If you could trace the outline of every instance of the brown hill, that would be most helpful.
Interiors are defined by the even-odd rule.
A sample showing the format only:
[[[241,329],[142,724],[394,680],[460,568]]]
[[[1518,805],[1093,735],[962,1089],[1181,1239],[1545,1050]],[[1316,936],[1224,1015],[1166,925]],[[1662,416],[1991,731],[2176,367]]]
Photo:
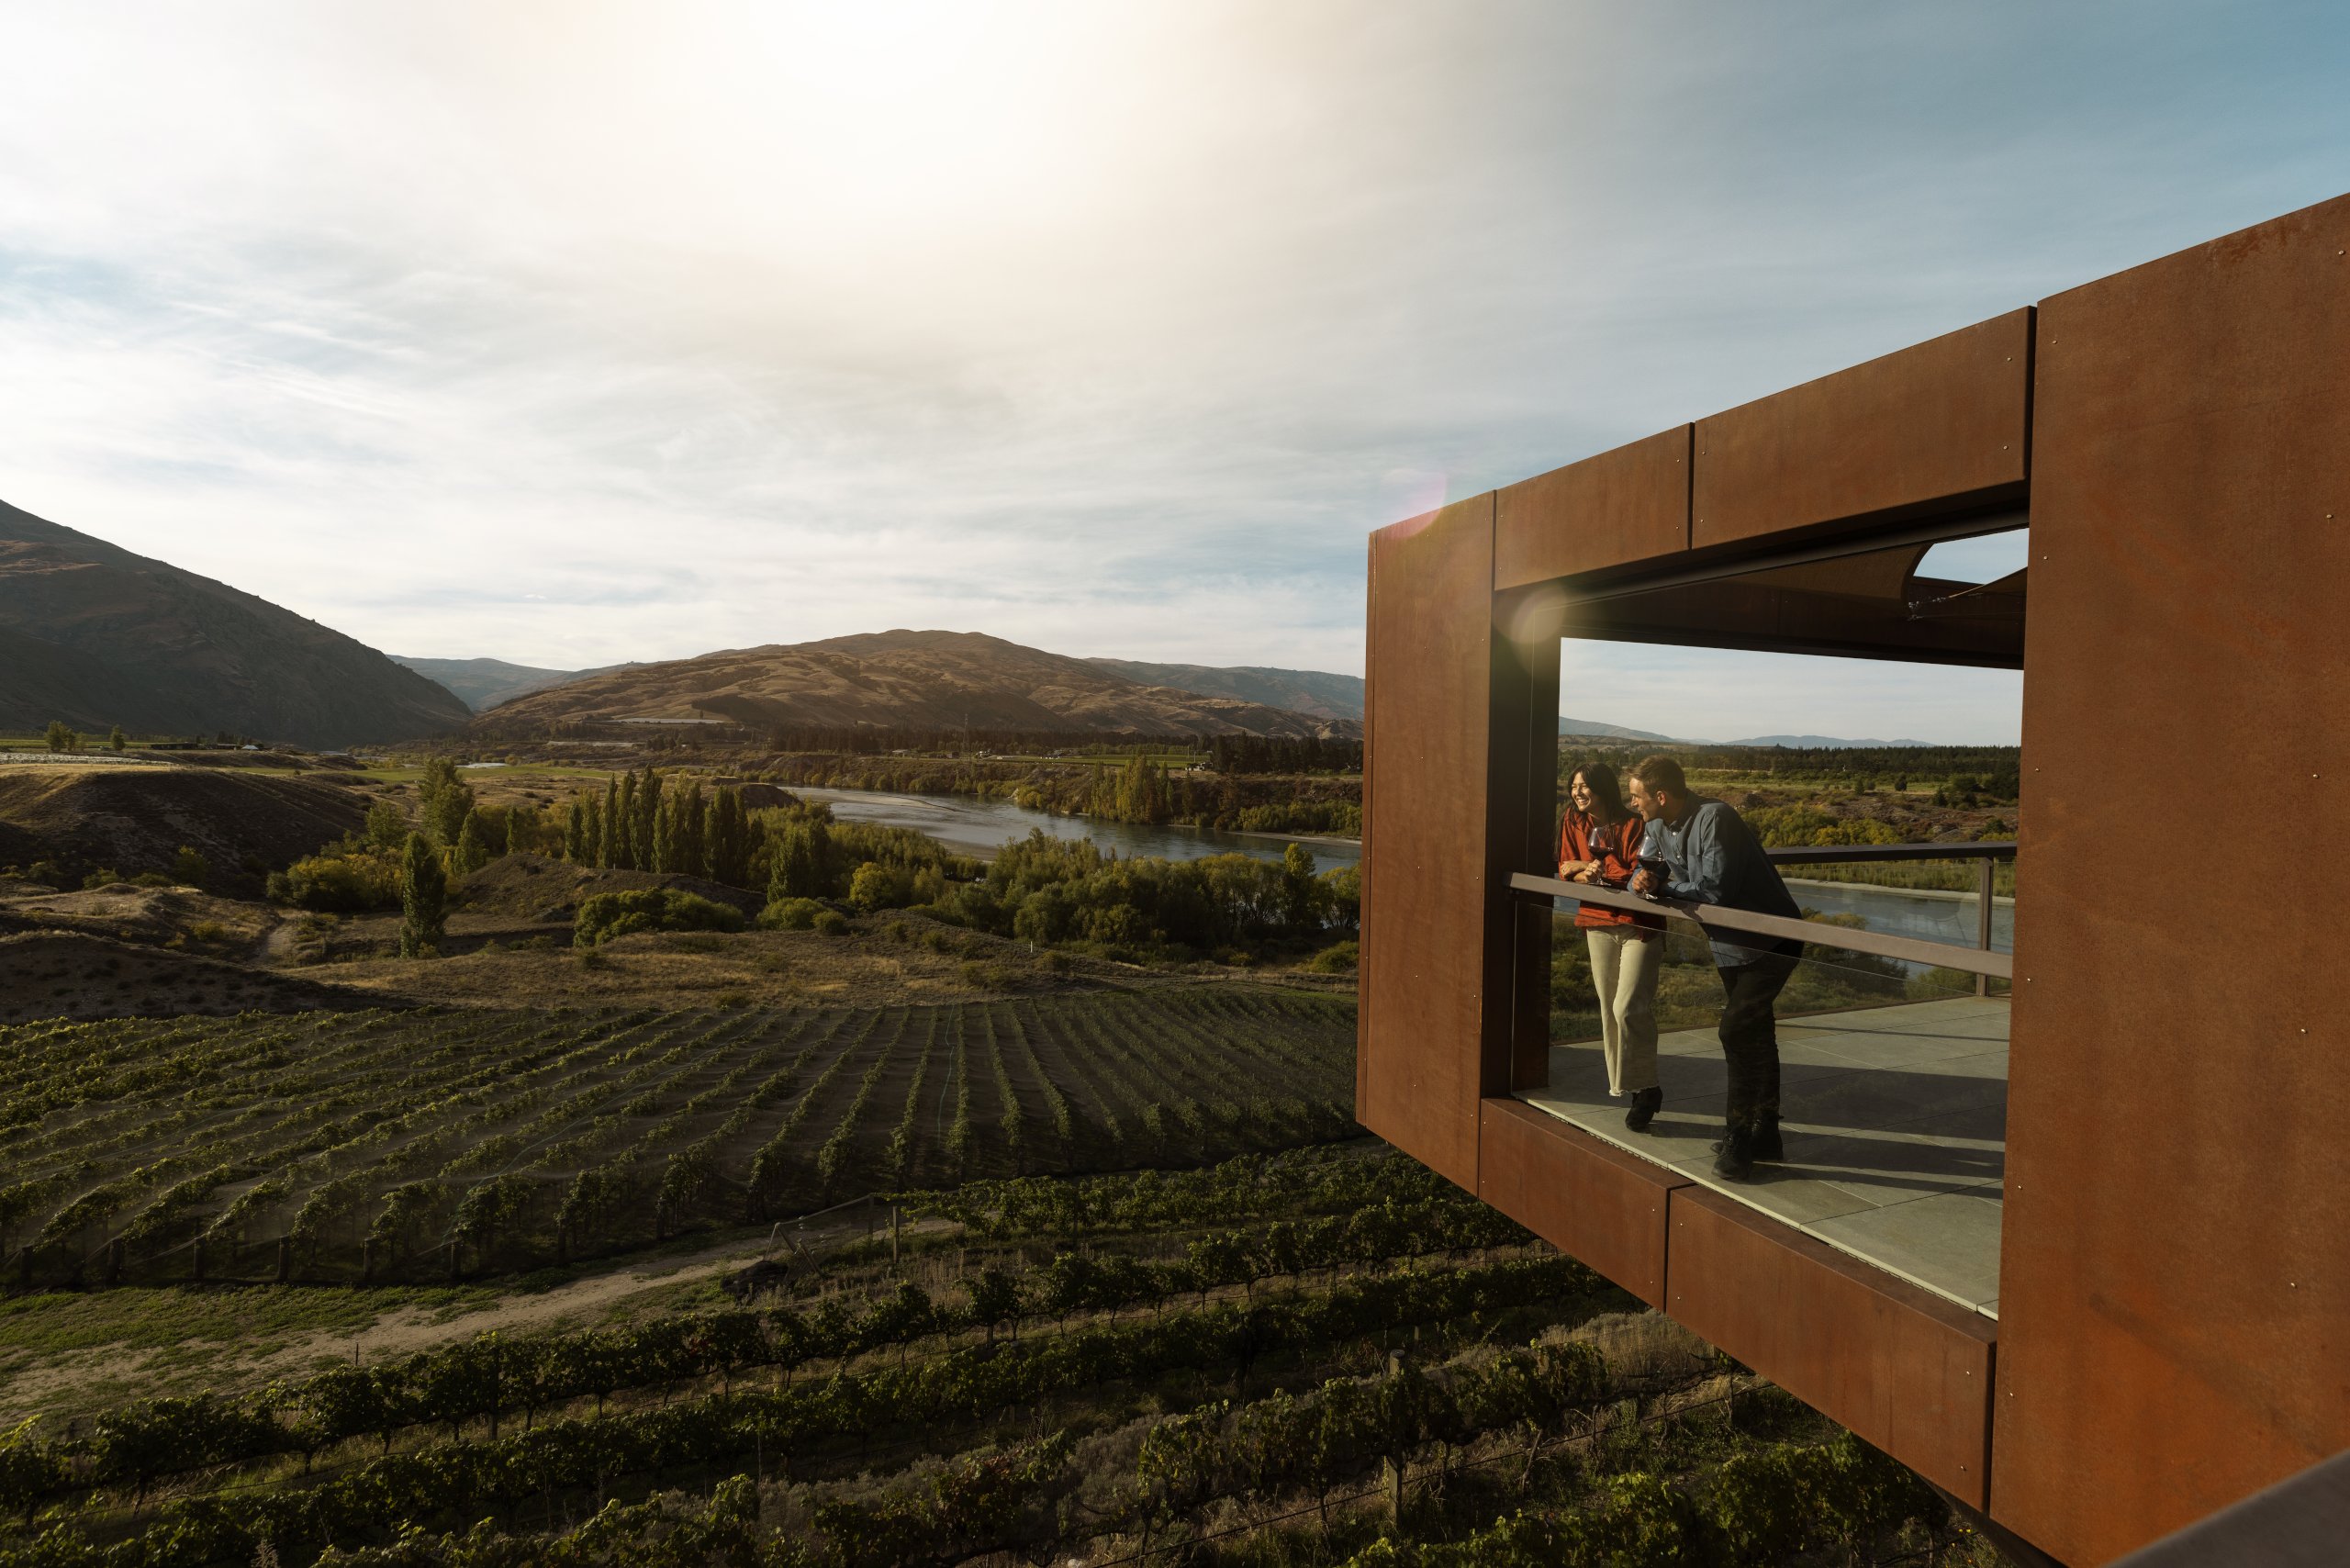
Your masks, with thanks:
[[[368,799],[351,789],[316,778],[286,777],[250,770],[128,764],[0,764],[0,864],[26,865],[51,859],[75,878],[102,867],[128,874],[170,871],[178,846],[194,846],[211,863],[213,890],[260,893],[265,869],[277,868],[363,824]]]
[[[516,698],[476,717],[473,732],[494,738],[538,738],[561,726],[728,721],[756,727],[788,724],[911,729],[1093,733],[1159,735],[1355,736],[1360,726],[1247,701],[1143,684],[1091,664],[977,633],[899,630],[788,645],[722,651],[688,659],[629,666]]]
[[[251,1011],[286,1012],[382,1006],[384,999],[346,989],[251,969],[209,958],[118,942],[88,934],[43,931],[0,936],[0,1025],[59,1017],[80,1019],[132,1015],[227,1014]]]
[[[221,732],[319,746],[413,738],[459,729],[470,711],[446,689],[354,640],[263,599],[0,503],[0,731],[35,731],[55,718],[100,734],[115,723],[137,733]]]

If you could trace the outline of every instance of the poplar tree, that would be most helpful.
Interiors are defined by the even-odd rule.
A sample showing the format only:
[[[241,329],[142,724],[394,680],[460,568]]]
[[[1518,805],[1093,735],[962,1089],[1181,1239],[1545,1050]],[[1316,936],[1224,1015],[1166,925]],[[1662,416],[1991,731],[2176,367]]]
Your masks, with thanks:
[[[488,832],[479,809],[468,811],[464,820],[457,838],[453,856],[456,869],[462,874],[469,874],[481,868],[491,857],[488,841]]]
[[[582,862],[588,841],[586,803],[581,796],[575,794],[569,802],[565,820],[562,848],[565,859],[575,864]]]
[[[438,852],[422,833],[410,833],[403,848],[401,882],[403,919],[398,948],[403,958],[418,958],[434,955],[445,930],[447,879]]]
[[[688,783],[677,799],[676,811],[678,850],[677,869],[693,876],[706,876],[710,870],[706,850],[706,811],[700,779],[695,778]]]
[[[822,898],[827,891],[831,837],[822,821],[803,818],[786,823],[771,850],[772,869],[767,894],[769,902],[793,898]]]
[[[446,757],[434,757],[427,763],[423,778],[420,782],[420,820],[422,829],[435,845],[444,846],[453,845],[476,802],[473,790],[461,777],[453,761]]]
[[[746,886],[750,881],[752,843],[749,824],[739,790],[724,788],[718,790],[711,811],[707,829],[707,854],[711,879],[732,886]]]
[[[659,772],[648,767],[638,787],[634,812],[633,846],[635,869],[653,869],[657,855],[658,817],[663,790],[663,779]]]
[[[620,775],[616,794],[611,801],[612,812],[608,824],[607,842],[611,847],[606,865],[618,868],[635,868],[633,835],[637,793],[635,777],[632,772]]]
[[[595,860],[597,866],[607,869],[619,865],[619,834],[621,818],[618,779],[608,775],[599,826]]]

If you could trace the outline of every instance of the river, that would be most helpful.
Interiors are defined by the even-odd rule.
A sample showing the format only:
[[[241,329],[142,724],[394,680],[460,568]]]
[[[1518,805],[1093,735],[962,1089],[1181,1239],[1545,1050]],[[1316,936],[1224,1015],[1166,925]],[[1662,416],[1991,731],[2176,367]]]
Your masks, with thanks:
[[[829,804],[836,819],[904,828],[922,833],[957,853],[985,858],[1038,828],[1050,837],[1072,840],[1089,838],[1104,850],[1114,850],[1123,859],[1147,856],[1182,861],[1234,852],[1269,859],[1281,859],[1289,844],[1300,843],[1314,856],[1317,871],[1354,865],[1360,860],[1360,846],[1355,841],[1118,823],[1039,812],[996,798],[897,794],[867,790],[789,786],[792,794]]]
[[[1304,844],[1321,871],[1360,862],[1360,845],[1354,841],[1118,823],[1039,812],[1001,799],[904,794],[794,786],[793,794],[829,803],[836,819],[912,829],[958,853],[984,858],[1037,828],[1053,838],[1089,839],[1123,857],[1153,857],[1181,861],[1233,852],[1278,860],[1291,842]],[[1788,878],[1790,890],[1799,905],[1823,913],[1860,914],[1874,932],[1973,946],[1976,940],[1975,896]],[[1993,946],[1998,951],[2012,951],[2013,900],[1995,900]]]

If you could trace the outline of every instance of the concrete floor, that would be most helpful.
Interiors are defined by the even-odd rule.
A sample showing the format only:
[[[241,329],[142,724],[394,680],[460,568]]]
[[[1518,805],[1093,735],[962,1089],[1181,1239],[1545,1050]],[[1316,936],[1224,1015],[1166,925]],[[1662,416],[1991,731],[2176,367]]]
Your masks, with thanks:
[[[1632,1134],[1622,1125],[1626,1102],[1609,1098],[1598,1044],[1553,1047],[1549,1088],[1521,1092],[1521,1100],[1987,1316],[1997,1317],[2009,1006],[2006,1000],[1965,997],[1780,1020],[1784,1161],[1759,1163],[1749,1182],[1715,1178],[1708,1143],[1720,1136],[1726,1075],[1718,1040],[1710,1029],[1677,1031],[1660,1041],[1659,1074],[1665,1103],[1647,1133]]]

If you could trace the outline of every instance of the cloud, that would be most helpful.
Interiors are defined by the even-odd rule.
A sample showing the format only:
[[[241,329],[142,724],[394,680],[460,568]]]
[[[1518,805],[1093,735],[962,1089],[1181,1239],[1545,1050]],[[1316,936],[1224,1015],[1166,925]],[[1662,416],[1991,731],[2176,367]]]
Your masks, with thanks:
[[[152,10],[131,30],[100,8],[18,9],[0,28],[0,498],[232,582],[386,647],[589,665],[906,624],[973,628],[1075,653],[1359,669],[1364,533],[1385,522],[1791,384],[2334,192],[2348,137],[2335,105],[2344,29],[2316,6],[1622,7],[1505,1],[1412,8],[1328,4],[581,4],[221,6]],[[1858,677],[1805,729],[1882,731]]]

